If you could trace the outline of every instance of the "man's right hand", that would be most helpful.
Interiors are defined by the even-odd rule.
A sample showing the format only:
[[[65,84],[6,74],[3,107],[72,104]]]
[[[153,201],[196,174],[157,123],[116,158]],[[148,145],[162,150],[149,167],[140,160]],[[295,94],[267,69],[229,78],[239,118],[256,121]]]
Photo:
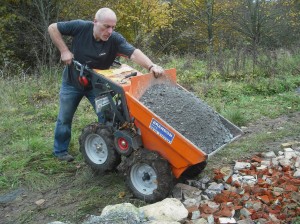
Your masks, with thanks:
[[[62,52],[61,55],[61,59],[64,64],[69,65],[71,64],[74,57],[74,55],[69,51],[64,51],[66,52]]]
[[[60,52],[61,54],[61,59],[64,64],[71,64],[74,56],[64,41],[61,34],[58,29],[57,24],[58,23],[53,23],[48,27],[48,31],[51,39]]]

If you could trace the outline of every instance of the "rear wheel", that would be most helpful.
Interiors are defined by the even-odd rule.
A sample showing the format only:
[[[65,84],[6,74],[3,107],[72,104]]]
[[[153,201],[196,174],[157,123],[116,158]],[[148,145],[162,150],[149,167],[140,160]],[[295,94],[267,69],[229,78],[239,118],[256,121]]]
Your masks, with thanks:
[[[152,203],[166,198],[169,194],[173,187],[173,175],[169,164],[167,160],[163,159],[158,153],[144,149],[140,149],[132,154],[128,159],[128,168],[126,174],[126,180],[128,185],[134,196],[149,203]]]
[[[84,157],[85,161],[94,171],[99,172],[109,171],[115,169],[119,165],[121,161],[121,157],[114,148],[113,137],[112,131],[107,127],[97,123],[95,123],[90,125],[83,129],[82,133],[79,139],[80,149]]]

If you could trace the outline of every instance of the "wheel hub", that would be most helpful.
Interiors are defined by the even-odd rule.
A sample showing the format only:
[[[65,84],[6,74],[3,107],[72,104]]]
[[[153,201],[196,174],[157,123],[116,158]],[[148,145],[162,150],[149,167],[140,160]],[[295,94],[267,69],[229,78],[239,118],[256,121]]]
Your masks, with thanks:
[[[150,177],[149,173],[147,173],[145,172],[142,178],[143,181],[149,181],[151,177]]]
[[[95,144],[95,147],[98,152],[102,152],[103,150],[102,144]]]
[[[98,164],[104,164],[107,159],[108,155],[108,151],[107,146],[104,140],[100,135],[96,134],[90,134],[86,139],[85,143],[85,147],[86,153],[89,158],[93,163]]]
[[[134,164],[131,170],[130,174],[132,183],[137,190],[143,194],[148,195],[152,194],[155,189],[157,189],[157,176],[155,170],[149,165],[145,163],[137,163],[139,164]]]
[[[121,151],[127,151],[129,146],[128,142],[123,138],[119,138],[118,141],[118,145]]]

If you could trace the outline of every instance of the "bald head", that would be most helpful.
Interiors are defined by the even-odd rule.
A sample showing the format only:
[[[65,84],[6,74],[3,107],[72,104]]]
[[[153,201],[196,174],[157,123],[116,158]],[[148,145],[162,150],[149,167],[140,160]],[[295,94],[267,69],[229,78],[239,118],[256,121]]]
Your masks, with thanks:
[[[99,21],[104,21],[108,19],[109,20],[113,20],[117,21],[117,18],[115,12],[109,8],[102,8],[98,10],[95,15],[95,19]]]
[[[117,20],[116,14],[111,9],[107,8],[100,8],[95,15],[93,32],[94,38],[98,41],[102,40],[103,41],[107,41],[112,34],[116,26]]]

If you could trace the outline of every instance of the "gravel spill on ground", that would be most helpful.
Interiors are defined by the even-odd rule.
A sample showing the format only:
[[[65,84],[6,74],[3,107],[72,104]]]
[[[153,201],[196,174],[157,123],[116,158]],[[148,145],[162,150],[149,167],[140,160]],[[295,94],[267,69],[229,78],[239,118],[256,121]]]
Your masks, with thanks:
[[[161,118],[172,127],[204,152],[208,154],[214,151],[231,140],[233,136],[227,128],[222,123],[218,114],[210,107],[200,99],[191,93],[178,86],[174,86],[162,84],[151,86],[143,95],[140,99],[140,102]]]

